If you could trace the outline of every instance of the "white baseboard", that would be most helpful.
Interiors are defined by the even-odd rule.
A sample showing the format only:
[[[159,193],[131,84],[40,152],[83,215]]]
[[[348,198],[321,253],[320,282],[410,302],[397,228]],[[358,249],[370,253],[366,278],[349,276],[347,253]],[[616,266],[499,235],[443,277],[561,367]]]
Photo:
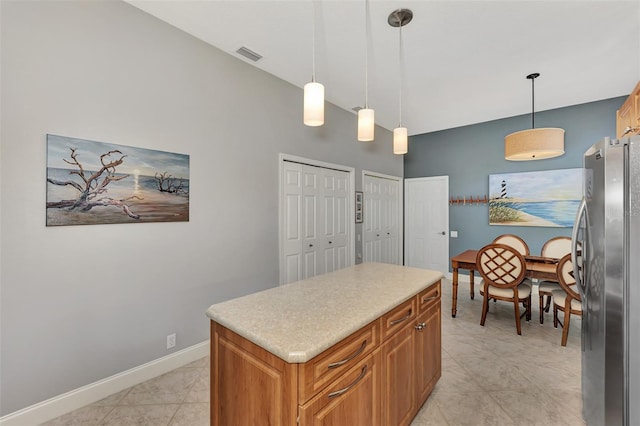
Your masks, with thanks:
[[[209,340],[208,340],[174,353],[149,362],[90,384],[81,387],[9,414],[0,418],[0,426],[18,426],[37,425],[69,412],[100,400],[115,393],[158,376],[208,355],[209,351]]]

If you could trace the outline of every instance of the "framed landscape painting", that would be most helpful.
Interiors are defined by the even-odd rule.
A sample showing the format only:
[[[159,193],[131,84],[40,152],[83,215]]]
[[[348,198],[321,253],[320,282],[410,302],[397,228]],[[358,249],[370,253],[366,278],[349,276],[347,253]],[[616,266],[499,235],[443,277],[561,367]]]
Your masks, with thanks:
[[[572,227],[582,195],[583,168],[517,173],[493,174],[489,176],[489,225],[533,226],[548,227]]]
[[[189,221],[189,155],[180,154],[47,134],[47,177],[46,226],[157,222],[180,222]]]

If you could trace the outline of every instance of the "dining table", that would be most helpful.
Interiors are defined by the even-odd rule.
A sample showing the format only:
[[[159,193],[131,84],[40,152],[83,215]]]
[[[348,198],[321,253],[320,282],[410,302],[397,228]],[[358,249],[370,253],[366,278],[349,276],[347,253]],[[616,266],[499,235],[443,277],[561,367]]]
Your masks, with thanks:
[[[476,259],[478,250],[470,249],[452,257],[451,261],[453,273],[452,286],[452,310],[451,308],[452,317],[456,317],[457,310],[458,276],[458,269],[469,270],[470,298],[474,300],[474,271],[478,270]],[[556,269],[559,259],[555,258],[530,255],[524,256],[526,264],[526,268],[525,277],[556,282],[558,281]]]

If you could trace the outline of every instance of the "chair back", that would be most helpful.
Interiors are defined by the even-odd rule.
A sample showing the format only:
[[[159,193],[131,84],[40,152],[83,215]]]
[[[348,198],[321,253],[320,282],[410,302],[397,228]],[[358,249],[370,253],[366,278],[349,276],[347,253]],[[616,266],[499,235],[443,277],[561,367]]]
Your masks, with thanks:
[[[523,281],[526,271],[526,267],[525,260],[522,254],[514,248],[505,244],[490,244],[479,249],[476,259],[476,263],[479,271],[484,280],[490,285],[500,288],[510,288],[515,287]]]
[[[503,234],[494,239],[492,243],[499,244],[504,244],[516,249],[522,256],[528,256],[530,253],[528,246],[525,241],[521,238],[515,235],[511,234]]]
[[[581,297],[577,290],[576,285],[576,281],[574,276],[573,265],[571,259],[571,254],[566,254],[568,255],[563,256],[558,263],[556,270],[558,277],[558,282],[567,295],[567,297],[581,301]]]
[[[571,237],[562,236],[560,237],[556,237],[549,240],[543,245],[541,252],[541,256],[559,259],[571,252]]]

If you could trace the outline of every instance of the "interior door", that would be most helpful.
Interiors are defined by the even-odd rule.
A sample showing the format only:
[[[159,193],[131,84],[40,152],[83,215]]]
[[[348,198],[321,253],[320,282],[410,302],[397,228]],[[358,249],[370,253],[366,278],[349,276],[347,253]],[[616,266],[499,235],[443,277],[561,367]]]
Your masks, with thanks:
[[[396,264],[402,264],[400,235],[401,231],[401,178],[378,175],[365,174],[363,178],[364,207],[363,212],[363,227],[364,241],[363,246],[364,262],[378,262]]]
[[[353,241],[351,220],[352,214],[352,176],[350,172],[291,161],[282,161],[281,168],[282,177],[281,182],[281,284],[292,282],[349,266],[353,263]]]
[[[282,256],[281,263],[281,282],[284,283],[296,281],[303,278],[303,232],[302,228],[303,220],[302,216],[303,177],[302,164],[286,161],[282,163],[282,203],[281,212],[282,216],[281,243]]]
[[[441,176],[437,177],[405,179],[405,265],[439,271],[447,274],[449,266],[449,238],[448,231],[449,225],[448,176]]]
[[[322,215],[316,222],[320,224],[322,236],[321,247],[324,252],[321,258],[324,263],[322,272],[329,272],[346,267],[349,263],[348,242],[349,216],[349,204],[348,177],[347,173],[329,169],[322,169],[316,168],[323,181],[323,202]]]

